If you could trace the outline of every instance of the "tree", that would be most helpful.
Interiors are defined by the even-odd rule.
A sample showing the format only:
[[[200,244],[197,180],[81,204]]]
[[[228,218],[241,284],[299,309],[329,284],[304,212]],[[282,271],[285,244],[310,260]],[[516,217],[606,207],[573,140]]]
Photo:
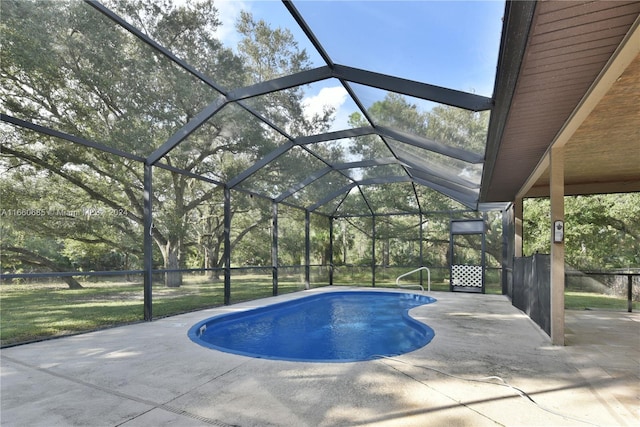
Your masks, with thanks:
[[[199,81],[85,4],[78,2],[53,2],[3,1],[1,78],[6,110],[12,115],[143,157],[149,155],[221,94]],[[224,88],[241,87],[257,79],[308,68],[306,54],[292,43],[292,36],[285,30],[272,30],[263,22],[254,22],[250,15],[244,14],[239,25],[246,39],[238,56],[215,39],[213,31],[220,23],[213,2],[179,3],[118,0],[110,4],[115,11]],[[143,178],[140,162],[36,135],[27,136],[17,131],[2,142],[3,169],[20,168],[59,177],[66,185],[58,187],[61,193],[71,189],[109,209],[124,213],[125,220],[114,236],[108,227],[96,227],[93,238],[99,241],[120,240],[143,225]],[[212,215],[221,218],[217,186],[174,171],[154,168],[154,225],[152,235],[167,270],[182,268],[201,235],[200,244],[209,245],[205,250],[208,267],[219,264],[221,257],[212,252],[220,250],[221,221],[212,221]],[[201,127],[179,146],[162,158],[160,163],[196,175],[213,175],[221,180],[228,180],[274,148],[274,131],[259,125],[246,110],[230,104]],[[301,117],[301,88],[276,94],[279,108],[266,108],[263,114]],[[261,63],[265,48],[282,52],[277,63]],[[325,117],[311,120],[295,120],[304,128],[322,127]],[[166,286],[181,286],[180,273],[168,273],[165,282]]]
[[[565,197],[565,259],[568,264],[580,269],[588,270],[624,268],[640,265],[640,193],[629,193],[625,194],[607,194]],[[524,255],[530,255],[536,252],[550,253],[550,227],[549,223],[550,207],[548,198],[526,199],[524,206]]]
[[[68,175],[73,180],[73,172],[61,167],[55,174],[49,169],[39,167],[40,159],[27,155],[23,150],[23,155],[34,162],[28,163],[17,157],[6,155],[10,148],[3,151],[2,164],[4,169],[0,183],[0,199],[2,203],[2,236],[3,268],[13,264],[15,269],[29,266],[27,271],[50,271],[61,272],[74,270],[83,271],[132,269],[136,259],[141,259],[140,228],[128,219],[124,211],[116,211],[97,200],[92,199],[81,187],[71,186],[61,175]],[[43,144],[34,133],[13,131],[5,133],[5,146],[17,147],[21,144],[37,146]],[[68,277],[66,281],[72,289],[82,287],[74,278]],[[62,142],[56,148],[61,149]]]

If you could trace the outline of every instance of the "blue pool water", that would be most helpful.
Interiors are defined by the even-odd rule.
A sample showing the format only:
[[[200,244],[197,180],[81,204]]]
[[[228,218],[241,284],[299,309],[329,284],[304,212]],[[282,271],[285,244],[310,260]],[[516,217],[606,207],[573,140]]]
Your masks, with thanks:
[[[393,356],[415,350],[428,344],[434,336],[434,331],[426,325],[408,316],[408,309],[437,301],[431,297],[406,293],[363,291],[342,291],[311,296],[237,313],[224,314],[204,320],[191,327],[188,333],[191,340],[203,346],[221,351],[253,357],[296,361],[341,362],[367,360],[380,356]]]

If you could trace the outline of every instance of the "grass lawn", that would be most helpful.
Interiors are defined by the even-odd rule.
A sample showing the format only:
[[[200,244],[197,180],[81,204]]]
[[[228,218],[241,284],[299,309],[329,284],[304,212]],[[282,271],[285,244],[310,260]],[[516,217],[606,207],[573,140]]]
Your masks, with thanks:
[[[114,281],[91,281],[83,282],[84,289],[71,290],[63,283],[31,284],[0,284],[0,344],[3,346],[142,321],[144,312],[143,301],[143,287],[140,282]],[[153,284],[153,317],[158,318],[201,309],[224,305],[224,282],[197,275],[184,275],[182,287],[169,289],[161,283]],[[271,272],[268,268],[264,273],[237,275],[232,276],[231,304],[272,296],[272,283]],[[567,291],[565,295],[565,305],[567,309],[605,309],[627,311],[626,299],[591,293]],[[279,294],[299,291],[305,288],[300,274],[281,275],[278,287]],[[435,291],[449,291],[449,283],[438,280],[431,283],[431,289]],[[395,282],[390,280],[376,281],[376,288],[395,288]],[[370,280],[357,280],[340,285],[371,286]],[[487,285],[486,293],[501,294],[500,285]],[[640,303],[634,303],[634,310],[640,310]],[[313,287],[327,286],[322,283],[314,283]]]
[[[627,299],[625,299],[613,296],[583,292],[567,291],[565,293],[565,308],[574,310],[597,309],[623,311],[627,311],[628,305]],[[640,309],[640,302],[633,302],[633,310],[636,311]]]
[[[3,346],[142,321],[144,317],[143,283],[115,281],[83,281],[83,289],[69,289],[65,283],[29,284],[0,284],[0,344]],[[177,288],[169,288],[160,283],[154,283],[152,299],[153,319],[211,307],[224,305],[224,285],[222,280],[212,280],[202,276],[184,275],[183,285]],[[231,298],[232,303],[273,296],[271,270],[266,276],[257,274],[234,277]],[[282,276],[278,286],[279,295],[304,289],[298,275]]]
[[[143,313],[143,295],[141,285],[130,283],[107,283],[87,284],[84,289],[68,289],[65,284],[53,285],[2,285],[0,292],[0,340],[3,345],[89,330],[141,320]]]

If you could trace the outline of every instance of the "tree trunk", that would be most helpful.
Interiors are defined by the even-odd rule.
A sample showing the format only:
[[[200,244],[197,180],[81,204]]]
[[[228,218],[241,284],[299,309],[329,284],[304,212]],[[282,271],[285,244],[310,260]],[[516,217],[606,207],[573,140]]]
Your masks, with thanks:
[[[220,272],[219,268],[220,266],[220,262],[217,250],[213,251],[208,249],[207,252],[208,256],[207,257],[207,263],[205,267],[213,269],[208,271],[208,279],[213,280],[211,281],[216,281],[220,280]]]
[[[130,268],[129,256],[130,258],[129,252],[125,253],[125,264],[124,266],[125,270],[129,270]],[[131,275],[127,273],[125,277],[126,280],[130,282],[134,280]]]
[[[220,258],[220,251],[222,246],[223,238],[222,236],[215,233],[216,230],[213,230],[205,236],[200,243],[203,256],[203,268],[208,269],[205,274],[208,280],[215,281],[220,280],[220,268],[222,268],[224,263]],[[212,227],[210,221],[208,221],[207,226],[208,230]]]
[[[70,276],[69,277],[65,277],[63,278],[64,280],[67,284],[70,290],[71,289],[83,289],[83,286],[74,278]]]
[[[180,247],[179,242],[167,241],[166,249],[163,253],[165,269],[170,270],[181,269],[180,256]],[[182,284],[182,272],[165,272],[165,287],[180,287]]]
[[[390,244],[389,239],[385,239],[384,241],[383,239],[383,267],[387,268],[390,264]]]
[[[10,246],[6,246],[2,248],[5,251],[11,252],[15,254],[17,259],[27,264],[34,265],[40,267],[45,267],[55,272],[59,272],[68,271],[68,269],[59,266],[53,261],[27,249]],[[68,289],[83,289],[83,286],[74,278],[70,276],[62,278],[70,288]]]

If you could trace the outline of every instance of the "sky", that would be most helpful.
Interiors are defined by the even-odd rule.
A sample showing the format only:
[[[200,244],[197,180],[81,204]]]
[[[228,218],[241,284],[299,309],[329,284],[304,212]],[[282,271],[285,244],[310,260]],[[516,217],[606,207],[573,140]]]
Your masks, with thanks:
[[[492,95],[504,9],[504,1],[492,0],[488,1],[380,0],[294,0],[293,4],[301,14],[334,63],[345,65],[490,97]],[[263,19],[274,27],[289,28],[310,55],[314,67],[326,65],[279,0],[246,1],[238,0],[214,0],[223,23],[217,36],[231,48],[240,40],[233,25],[241,10],[250,10],[256,19]],[[322,84],[315,84],[308,92],[304,102],[309,114],[321,111],[324,104],[337,110],[333,131],[345,128],[347,118],[354,106],[348,102],[346,91],[336,79]],[[380,98],[380,91],[372,90],[362,96],[366,106]],[[424,108],[430,108],[426,102]]]

